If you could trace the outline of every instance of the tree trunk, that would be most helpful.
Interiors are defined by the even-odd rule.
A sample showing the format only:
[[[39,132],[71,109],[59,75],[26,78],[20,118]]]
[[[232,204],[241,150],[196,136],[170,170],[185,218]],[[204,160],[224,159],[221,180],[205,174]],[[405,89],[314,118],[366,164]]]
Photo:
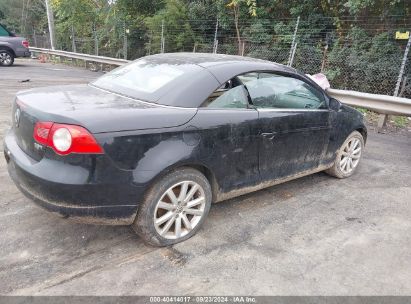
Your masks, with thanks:
[[[238,55],[241,55],[241,38],[240,34],[238,20],[239,22],[239,7],[238,5],[234,7],[234,17],[236,32],[238,43]]]

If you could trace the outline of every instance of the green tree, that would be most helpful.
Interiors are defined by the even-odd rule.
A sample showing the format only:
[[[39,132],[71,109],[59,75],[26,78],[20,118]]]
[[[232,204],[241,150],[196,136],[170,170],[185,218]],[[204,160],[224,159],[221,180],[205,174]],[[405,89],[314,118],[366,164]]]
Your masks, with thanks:
[[[12,31],[25,36],[32,34],[35,29],[37,32],[41,32],[45,30],[47,26],[47,19],[45,15],[45,6],[43,0],[0,0],[0,22],[10,29]]]
[[[164,30],[165,48],[167,52],[193,50],[195,38],[189,21],[189,17],[186,5],[180,0],[166,0],[166,4],[164,8],[159,11],[154,15],[146,18],[145,22],[148,30],[149,42],[146,47],[152,52],[160,52],[162,25],[164,22]]]
[[[240,56],[243,52],[244,54],[244,49],[242,49],[242,40],[240,32],[240,25],[239,25],[241,14],[241,9],[240,9],[242,5],[246,5],[248,9],[248,13],[255,18],[256,14],[256,9],[257,7],[256,0],[230,0],[230,1],[226,6],[230,9],[232,10],[234,17],[234,22],[235,26],[238,45],[238,52]]]

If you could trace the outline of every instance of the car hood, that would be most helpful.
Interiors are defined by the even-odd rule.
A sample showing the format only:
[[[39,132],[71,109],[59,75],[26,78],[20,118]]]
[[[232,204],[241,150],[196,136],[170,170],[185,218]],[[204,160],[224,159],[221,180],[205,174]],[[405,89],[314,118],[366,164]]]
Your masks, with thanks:
[[[19,92],[17,95],[16,102],[34,117],[38,120],[80,125],[86,128],[93,133],[115,132],[119,131],[149,129],[168,128],[182,125],[189,121],[196,113],[198,109],[170,107],[158,105],[137,100],[115,94],[99,89],[91,85],[69,85],[67,86],[59,86],[40,88]]]

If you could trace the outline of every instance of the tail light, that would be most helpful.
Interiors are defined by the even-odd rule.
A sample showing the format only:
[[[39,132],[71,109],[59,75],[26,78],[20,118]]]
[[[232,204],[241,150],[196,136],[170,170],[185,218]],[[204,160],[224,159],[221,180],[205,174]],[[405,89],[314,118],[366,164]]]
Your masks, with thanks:
[[[71,153],[88,154],[102,154],[103,152],[101,147],[90,133],[83,127],[75,125],[61,124],[50,122],[36,122],[34,129],[33,136],[36,141],[41,144],[52,148],[57,154],[66,155]]]
[[[22,44],[25,48],[29,48],[29,42],[27,40],[23,40],[22,43]]]

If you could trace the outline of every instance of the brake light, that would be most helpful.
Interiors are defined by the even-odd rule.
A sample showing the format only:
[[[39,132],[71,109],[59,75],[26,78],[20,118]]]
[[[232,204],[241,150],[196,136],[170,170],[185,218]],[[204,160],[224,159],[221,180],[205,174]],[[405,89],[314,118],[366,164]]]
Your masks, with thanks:
[[[48,144],[48,139],[51,127],[52,127],[53,123],[51,122],[37,122],[35,125],[33,134],[34,138],[37,142],[41,144],[46,145]]]
[[[34,129],[33,136],[36,141],[41,144],[52,148],[57,154],[66,155],[71,153],[86,154],[102,154],[103,152],[101,147],[90,133],[83,127],[75,125],[61,124],[50,122],[36,122]]]
[[[29,48],[29,42],[27,40],[23,40],[22,43],[22,44],[25,48]]]

